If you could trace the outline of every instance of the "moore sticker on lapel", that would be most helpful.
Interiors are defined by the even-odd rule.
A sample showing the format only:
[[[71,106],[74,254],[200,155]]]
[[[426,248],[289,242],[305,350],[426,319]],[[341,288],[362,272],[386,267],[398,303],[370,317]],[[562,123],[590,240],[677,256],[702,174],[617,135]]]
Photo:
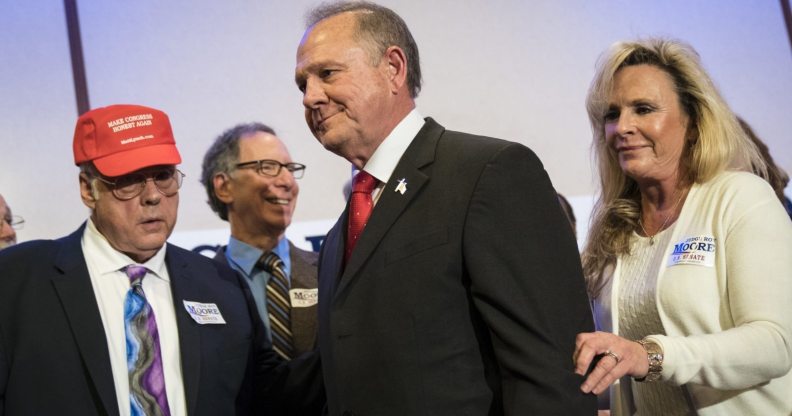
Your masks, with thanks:
[[[713,268],[715,259],[717,244],[716,239],[712,236],[695,236],[693,237],[687,237],[676,243],[668,261],[668,266],[687,264],[692,265],[699,265]]]
[[[292,289],[289,291],[291,303],[292,307],[308,307],[316,305],[318,300],[318,289],[314,288],[312,289]]]
[[[183,302],[186,310],[195,321],[199,324],[225,324],[225,322],[218,307],[213,303],[202,303],[184,300]]]

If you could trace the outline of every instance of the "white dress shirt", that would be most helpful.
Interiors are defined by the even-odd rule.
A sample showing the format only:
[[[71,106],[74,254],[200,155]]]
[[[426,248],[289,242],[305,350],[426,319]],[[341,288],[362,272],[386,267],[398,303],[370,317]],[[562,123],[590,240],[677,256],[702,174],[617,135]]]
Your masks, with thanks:
[[[131,264],[139,264],[124,254],[115,250],[89,218],[81,243],[92,285],[99,309],[106,337],[120,416],[130,416],[129,382],[126,355],[126,343],[124,321],[124,302],[131,285],[128,277],[122,269]],[[162,247],[153,257],[143,264],[149,270],[142,282],[143,290],[156,318],[159,335],[166,389],[171,415],[186,415],[186,406],[181,367],[178,331],[168,271],[165,262],[166,247]]]
[[[405,152],[425,123],[425,121],[415,108],[403,118],[379,146],[371,157],[367,162],[363,169],[377,179],[379,183],[376,189],[372,193],[372,197],[375,205],[385,185],[389,180],[398,163]]]

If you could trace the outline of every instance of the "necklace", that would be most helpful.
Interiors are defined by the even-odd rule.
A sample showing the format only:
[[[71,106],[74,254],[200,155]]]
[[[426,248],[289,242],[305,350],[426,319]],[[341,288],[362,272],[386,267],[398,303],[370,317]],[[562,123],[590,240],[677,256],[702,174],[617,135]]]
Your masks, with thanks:
[[[651,247],[654,243],[655,236],[665,229],[666,226],[669,221],[674,215],[676,209],[686,192],[683,191],[675,203],[671,210],[671,214],[667,216],[659,229],[655,233],[650,235],[645,228],[642,222],[642,219],[639,218],[638,223],[644,233],[649,239],[649,244]]]

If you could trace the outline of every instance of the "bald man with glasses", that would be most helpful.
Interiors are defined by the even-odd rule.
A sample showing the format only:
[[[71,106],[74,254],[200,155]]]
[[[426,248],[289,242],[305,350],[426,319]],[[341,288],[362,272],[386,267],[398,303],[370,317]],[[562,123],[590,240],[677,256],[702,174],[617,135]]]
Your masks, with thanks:
[[[24,224],[24,220],[22,217],[13,215],[10,207],[6,202],[1,193],[0,196],[0,250],[16,244],[17,240],[16,230],[20,228]]]
[[[239,124],[226,130],[216,138],[204,156],[201,179],[207,193],[209,207],[221,218],[229,223],[230,235],[228,244],[219,249],[214,260],[235,270],[249,286],[268,337],[279,356],[290,363],[292,377],[309,388],[296,393],[288,399],[286,414],[303,415],[321,414],[324,398],[324,391],[320,379],[312,376],[319,367],[318,354],[312,354],[317,343],[317,274],[318,254],[300,249],[285,237],[285,233],[292,220],[299,192],[298,179],[302,178],[306,168],[303,164],[295,163],[285,145],[272,128],[262,123],[255,122]]]
[[[286,230],[291,223],[299,192],[298,180],[304,175],[305,165],[293,161],[285,145],[276,135],[273,129],[261,123],[245,123],[230,128],[217,137],[205,155],[201,180],[205,187],[210,207],[222,219],[229,223],[231,233],[228,244],[219,250],[215,259],[230,266],[239,273],[250,286],[260,314],[275,349],[284,359],[289,360],[313,349],[316,341],[317,268],[318,254],[300,249],[285,237]],[[276,262],[281,268],[272,269]]]

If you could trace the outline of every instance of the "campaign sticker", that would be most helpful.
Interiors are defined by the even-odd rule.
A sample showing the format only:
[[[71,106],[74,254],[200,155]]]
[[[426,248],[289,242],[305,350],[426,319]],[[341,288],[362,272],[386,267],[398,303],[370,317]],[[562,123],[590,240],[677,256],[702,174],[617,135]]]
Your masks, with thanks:
[[[216,304],[212,303],[202,303],[184,300],[183,302],[186,309],[195,322],[202,325],[207,324],[226,324],[226,323]]]
[[[289,291],[291,303],[291,307],[308,307],[316,305],[318,301],[318,289],[301,289],[292,289]]]
[[[714,267],[717,244],[716,239],[712,236],[695,236],[693,237],[687,237],[675,244],[667,265],[670,266],[686,264],[691,265],[698,265],[708,267]]]

